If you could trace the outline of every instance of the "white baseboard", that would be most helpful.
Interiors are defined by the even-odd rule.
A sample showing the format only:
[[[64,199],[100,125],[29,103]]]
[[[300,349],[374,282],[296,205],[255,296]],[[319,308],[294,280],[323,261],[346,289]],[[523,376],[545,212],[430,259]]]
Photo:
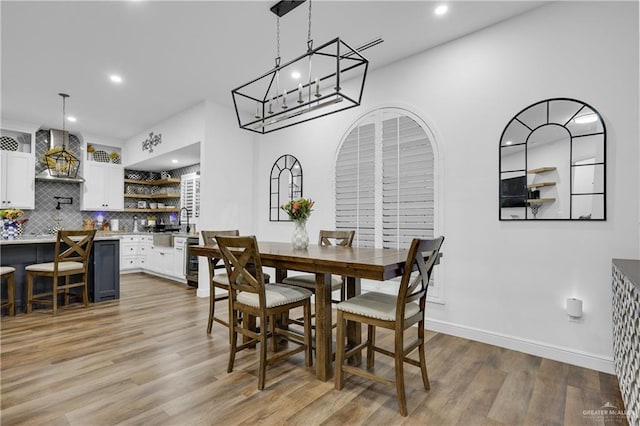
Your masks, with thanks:
[[[615,374],[613,358],[546,343],[488,331],[471,327],[463,326],[439,320],[426,319],[426,329],[432,331],[443,333],[505,348],[586,368],[611,374]]]

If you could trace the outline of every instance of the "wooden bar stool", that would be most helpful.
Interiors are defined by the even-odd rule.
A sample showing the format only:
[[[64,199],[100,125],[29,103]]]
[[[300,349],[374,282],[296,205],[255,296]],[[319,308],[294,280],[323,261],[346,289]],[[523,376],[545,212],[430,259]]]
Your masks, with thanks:
[[[0,278],[2,281],[7,283],[7,298],[0,301],[0,308],[8,308],[10,316],[15,316],[15,268],[7,266],[0,266]]]
[[[208,257],[210,293],[210,305],[207,329],[207,333],[211,334],[213,321],[218,322],[226,327],[229,325],[228,321],[215,316],[215,303],[221,301],[228,300],[229,283],[224,263],[218,263],[223,259],[219,258]],[[239,230],[207,231],[203,230],[201,232],[205,246],[215,247],[217,244],[215,237],[218,235],[233,236],[239,236]],[[226,293],[216,296],[215,291],[216,287],[226,291]],[[216,273],[215,269],[220,269],[221,271]]]
[[[29,265],[25,269],[27,273],[27,290],[26,313],[31,313],[34,304],[46,304],[52,306],[53,315],[56,316],[58,294],[63,292],[65,305],[69,302],[70,288],[81,288],[84,306],[88,308],[88,262],[96,230],[64,230],[58,231],[53,262]],[[52,290],[34,294],[34,276],[41,276],[52,277]],[[71,282],[71,276],[82,274],[82,280],[77,282]],[[65,277],[65,284],[59,285],[59,277]]]
[[[236,353],[244,349],[253,348],[256,343],[260,343],[260,354],[258,376],[258,390],[264,390],[267,365],[300,352],[305,352],[305,366],[312,366],[310,302],[311,292],[307,290],[279,284],[265,284],[258,244],[254,236],[239,237],[217,236],[217,241],[225,263],[229,280],[230,319],[229,324],[230,341],[231,345],[228,368],[229,373],[233,371]],[[298,307],[303,307],[304,319],[304,335],[301,336],[279,327],[275,317]],[[267,359],[267,341],[270,336],[273,342],[277,335],[299,346],[285,351],[276,352]],[[244,320],[247,316],[252,316],[260,319],[260,331],[249,329],[250,324]],[[248,337],[248,341],[238,344],[238,334]]]
[[[430,389],[425,356],[425,316],[426,298],[430,276],[439,256],[439,251],[444,240],[442,236],[434,239],[421,240],[416,238],[412,242],[404,268],[402,279],[397,296],[384,293],[368,292],[342,302],[337,305],[338,315],[335,386],[338,391],[344,387],[345,372],[396,387],[400,415],[404,416],[408,415],[404,382],[404,362],[420,368],[425,390]],[[368,325],[367,341],[345,351],[347,320]],[[395,380],[380,376],[373,373],[375,351],[393,358],[395,362]],[[389,350],[376,345],[376,327],[382,327],[394,331],[395,339],[393,350]],[[367,360],[366,369],[346,364],[347,359],[367,348]],[[417,339],[405,345],[405,330],[412,328],[417,323]],[[411,358],[407,355],[418,349],[418,359]]]

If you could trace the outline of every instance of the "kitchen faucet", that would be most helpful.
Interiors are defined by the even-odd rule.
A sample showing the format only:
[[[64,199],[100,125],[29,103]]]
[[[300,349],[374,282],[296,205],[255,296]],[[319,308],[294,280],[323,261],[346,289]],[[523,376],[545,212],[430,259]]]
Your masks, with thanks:
[[[187,223],[186,224],[186,230],[187,234],[190,233],[189,218],[189,211],[186,207],[182,207],[179,212],[178,221],[178,226],[181,226],[181,214],[182,210],[185,210],[186,212]]]

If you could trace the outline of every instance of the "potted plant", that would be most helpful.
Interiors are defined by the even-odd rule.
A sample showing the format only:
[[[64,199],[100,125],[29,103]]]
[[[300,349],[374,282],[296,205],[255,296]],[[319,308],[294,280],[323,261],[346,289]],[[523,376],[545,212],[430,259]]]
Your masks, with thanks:
[[[5,209],[0,211],[0,217],[2,220],[2,239],[13,239],[18,236],[22,235],[24,229],[24,225],[28,220],[28,218],[24,217],[24,211],[17,209]]]

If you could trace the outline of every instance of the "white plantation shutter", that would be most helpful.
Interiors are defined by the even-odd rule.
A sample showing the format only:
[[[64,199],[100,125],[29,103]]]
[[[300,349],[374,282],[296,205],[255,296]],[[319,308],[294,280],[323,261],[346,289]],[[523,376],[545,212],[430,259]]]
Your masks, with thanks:
[[[413,238],[433,238],[434,220],[434,197],[433,150],[425,132],[416,121],[406,116],[398,116],[382,120],[382,248],[408,248]]]
[[[356,235],[353,244],[360,247],[408,248],[413,238],[433,238],[435,225],[435,193],[434,154],[431,134],[405,111],[390,108],[378,110],[371,116],[364,117],[349,133],[344,140],[337,155],[335,188],[336,204],[336,228],[347,230],[356,229]],[[444,294],[434,282],[439,274],[437,269],[430,282],[431,289],[427,299],[440,303],[444,303]],[[381,285],[376,291],[395,293],[392,287]]]
[[[200,211],[200,176],[196,173],[189,173],[181,176],[181,208],[186,208],[189,212],[190,219],[199,217]],[[187,219],[185,211],[181,211],[181,221],[186,221]]]
[[[360,247],[374,247],[375,241],[375,183],[374,179],[375,163],[374,149],[375,145],[375,129],[374,124],[366,124],[355,128],[347,137],[342,145],[336,166],[336,229],[356,229],[354,244]]]

